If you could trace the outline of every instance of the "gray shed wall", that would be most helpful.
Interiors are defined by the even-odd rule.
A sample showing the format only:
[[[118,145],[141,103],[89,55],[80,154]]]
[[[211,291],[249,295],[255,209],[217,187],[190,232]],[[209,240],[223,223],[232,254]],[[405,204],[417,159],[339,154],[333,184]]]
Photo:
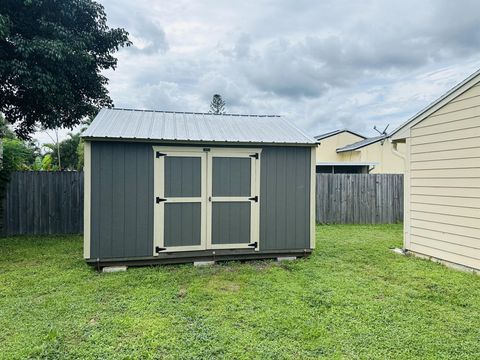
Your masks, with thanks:
[[[147,257],[152,255],[153,247],[153,213],[154,209],[153,172],[153,143],[93,141],[91,149],[91,255],[92,259]],[[260,229],[260,250],[306,249],[310,247],[310,169],[311,147],[269,146],[263,148],[261,158]]]

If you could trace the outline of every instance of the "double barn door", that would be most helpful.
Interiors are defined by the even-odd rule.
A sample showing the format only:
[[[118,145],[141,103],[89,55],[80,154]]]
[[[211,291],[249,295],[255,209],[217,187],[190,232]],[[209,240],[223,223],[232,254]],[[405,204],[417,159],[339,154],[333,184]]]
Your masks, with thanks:
[[[154,190],[155,194],[154,215],[154,255],[164,252],[205,250],[210,249],[235,249],[248,248],[259,249],[259,203],[260,149],[214,148],[184,148],[154,147]]]

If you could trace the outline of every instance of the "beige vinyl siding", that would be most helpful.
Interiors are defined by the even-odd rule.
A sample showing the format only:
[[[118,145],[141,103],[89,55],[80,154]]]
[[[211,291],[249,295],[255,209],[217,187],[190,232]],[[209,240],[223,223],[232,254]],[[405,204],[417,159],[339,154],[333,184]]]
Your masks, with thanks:
[[[480,86],[476,85],[465,92],[411,128],[408,143],[407,159],[408,163],[406,197],[409,204],[406,210],[405,248],[426,255],[478,269],[480,269]]]
[[[461,170],[457,168],[453,168],[449,169],[440,169],[418,170],[412,171],[413,176],[417,178],[429,178],[433,176],[436,178],[445,178],[452,177],[451,169],[455,169],[459,171]],[[480,178],[480,169],[476,168],[468,169],[468,171],[464,171],[462,175],[465,178],[469,178],[473,177],[476,178]],[[456,176],[453,177],[456,178]]]
[[[476,84],[476,85],[472,87],[469,91],[465,92],[462,94],[458,96],[449,103],[454,103],[462,101],[473,97],[480,96],[480,84]]]
[[[478,147],[478,138],[468,138],[464,139],[459,139],[452,141],[446,141],[435,143],[430,143],[412,146],[411,150],[412,154],[418,153],[429,152],[446,151],[458,149],[465,149]]]
[[[412,204],[419,203],[436,205],[459,206],[469,208],[478,208],[480,200],[477,190],[472,197],[469,193],[468,188],[460,188],[462,189],[454,188],[428,188],[426,187],[422,188],[415,186],[413,191],[409,192],[413,197]]]

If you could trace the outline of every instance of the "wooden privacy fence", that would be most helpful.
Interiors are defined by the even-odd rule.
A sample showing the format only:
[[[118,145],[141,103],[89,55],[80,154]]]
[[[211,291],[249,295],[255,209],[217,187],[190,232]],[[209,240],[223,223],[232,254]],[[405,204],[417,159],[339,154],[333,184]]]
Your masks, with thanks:
[[[368,224],[395,223],[403,221],[403,174],[317,174],[316,183],[316,223]]]
[[[83,191],[84,187],[83,172],[73,172],[21,171],[13,173],[3,201],[3,215],[1,232],[5,235],[30,234],[56,234],[83,233]],[[342,223],[363,224],[394,223],[403,221],[403,175],[388,174],[316,174],[316,222],[321,223]]]
[[[2,233],[6,235],[29,234],[71,234],[83,232],[83,193],[84,187],[83,172],[67,171],[19,171],[12,173],[3,202]]]

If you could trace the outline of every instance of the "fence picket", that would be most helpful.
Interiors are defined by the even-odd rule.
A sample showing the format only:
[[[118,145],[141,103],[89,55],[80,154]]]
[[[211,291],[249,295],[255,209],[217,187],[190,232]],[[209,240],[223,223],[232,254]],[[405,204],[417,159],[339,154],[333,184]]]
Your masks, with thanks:
[[[83,172],[45,172],[19,171],[12,174],[3,203],[3,227],[1,233],[5,235],[33,234],[81,233],[83,229],[83,215],[84,183]],[[317,223],[352,223],[357,224],[394,223],[403,221],[403,175],[399,174],[316,174],[316,199],[315,214]]]
[[[341,223],[362,224],[395,223],[403,221],[403,174],[316,174],[316,199],[317,203],[316,219],[317,223]]]
[[[83,172],[65,172],[19,171],[12,173],[10,182],[7,186],[5,197],[3,201],[3,227],[0,231],[3,235],[38,234],[81,233],[83,229]]]

